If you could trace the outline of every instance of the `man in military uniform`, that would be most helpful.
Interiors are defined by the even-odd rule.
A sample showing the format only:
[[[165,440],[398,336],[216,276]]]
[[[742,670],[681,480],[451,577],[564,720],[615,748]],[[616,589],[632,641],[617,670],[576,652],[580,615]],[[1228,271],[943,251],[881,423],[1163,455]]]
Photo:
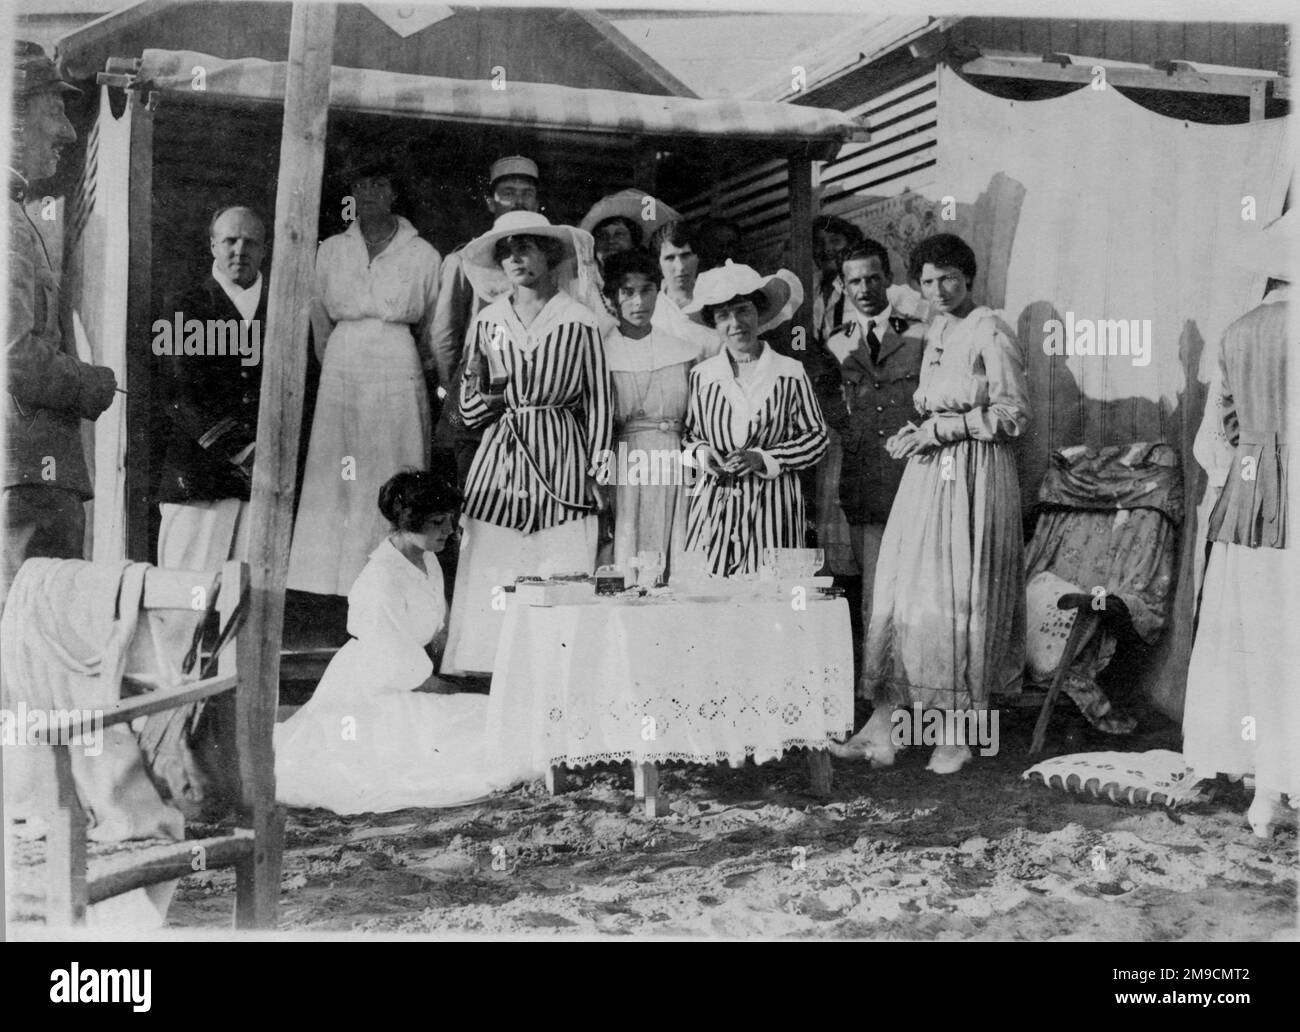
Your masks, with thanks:
[[[5,536],[3,561],[0,565],[0,600],[5,596],[20,565],[30,557],[81,558],[85,529],[84,501],[93,494],[81,441],[81,419],[95,419],[113,403],[117,383],[113,370],[79,361],[74,343],[60,328],[59,286],[44,240],[23,205],[33,185],[54,176],[62,149],[75,142],[76,134],[64,111],[64,92],[80,92],[61,80],[53,64],[38,44],[19,40],[14,49],[14,114],[8,219],[10,228],[9,323],[6,346],[7,386],[3,399],[5,430],[5,478],[0,498]]]
[[[850,527],[854,555],[862,571],[862,635],[869,629],[875,569],[885,526],[906,465],[889,457],[884,443],[915,415],[913,396],[918,387],[924,344],[924,324],[895,312],[887,293],[892,280],[888,251],[875,240],[866,239],[843,252],[839,273],[847,303],[844,322],[830,331],[825,344],[835,375],[820,378],[823,410],[828,423],[841,435],[843,450],[839,487],[840,504]]]

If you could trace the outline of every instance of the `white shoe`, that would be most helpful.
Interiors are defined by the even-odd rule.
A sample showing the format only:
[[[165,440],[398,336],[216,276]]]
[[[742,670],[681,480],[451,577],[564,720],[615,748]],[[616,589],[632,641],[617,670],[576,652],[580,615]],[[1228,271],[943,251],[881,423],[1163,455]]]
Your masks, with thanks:
[[[1247,814],[1247,819],[1254,834],[1257,838],[1268,839],[1272,837],[1274,827],[1282,811],[1281,792],[1268,792],[1257,787],[1253,800]]]
[[[854,736],[844,743],[830,743],[828,748],[832,755],[846,759],[865,759],[874,767],[889,767],[893,765],[898,748],[892,741],[892,719],[890,710],[882,706],[877,706],[868,722]]]
[[[926,770],[940,774],[948,774],[957,772],[974,757],[968,745],[937,745],[933,751]]]

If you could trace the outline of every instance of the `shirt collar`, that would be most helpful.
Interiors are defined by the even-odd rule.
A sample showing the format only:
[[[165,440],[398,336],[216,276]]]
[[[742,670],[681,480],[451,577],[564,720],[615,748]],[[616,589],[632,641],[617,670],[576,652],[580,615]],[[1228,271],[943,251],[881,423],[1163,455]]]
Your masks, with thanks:
[[[253,283],[247,287],[241,287],[220,270],[214,261],[212,269],[212,276],[240,312],[245,321],[251,321],[255,316],[260,300],[262,284],[262,277],[260,270]]]
[[[699,356],[699,349],[694,345],[652,326],[651,334],[644,338],[634,340],[626,337],[616,328],[605,337],[607,366],[610,371],[651,371],[673,365],[695,361]]]
[[[864,334],[869,326],[874,326],[878,337],[883,337],[885,332],[890,328],[889,320],[893,314],[892,304],[887,304],[883,310],[875,315],[869,317],[864,315],[850,302],[855,319],[862,328]]]
[[[386,534],[384,539],[370,554],[370,558],[391,564],[413,579],[423,582],[429,579],[428,574],[421,573],[392,542]],[[423,553],[426,569],[430,570],[437,565],[436,553],[427,552]]]

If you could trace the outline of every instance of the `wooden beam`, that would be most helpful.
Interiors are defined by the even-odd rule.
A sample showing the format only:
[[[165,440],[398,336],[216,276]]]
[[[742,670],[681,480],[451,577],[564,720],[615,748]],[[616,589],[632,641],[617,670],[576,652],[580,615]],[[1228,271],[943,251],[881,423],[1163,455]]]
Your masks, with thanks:
[[[249,560],[251,587],[249,616],[237,640],[241,678],[236,710],[236,733],[240,742],[241,815],[260,837],[253,859],[241,865],[236,905],[236,923],[243,928],[273,926],[278,908],[280,855],[275,828],[275,794],[272,734],[278,701],[280,648],[307,356],[308,300],[312,295],[336,14],[334,5],[297,2],[293,4],[274,226],[274,243],[250,512]]]
[[[1249,95],[1249,122],[1264,121],[1266,108],[1267,84],[1265,80],[1256,80],[1252,85]]]
[[[73,773],[70,747],[61,746],[50,749],[40,749],[49,776],[42,778],[51,797],[47,808],[46,855],[46,922],[53,927],[68,927],[84,923],[88,902],[86,871],[86,816],[79,802]]]
[[[95,903],[134,889],[194,874],[196,859],[203,864],[196,870],[209,870],[232,866],[250,855],[254,846],[253,832],[246,829],[235,829],[231,834],[203,839],[189,839],[170,844],[123,851],[101,861],[92,862],[88,879],[87,894],[90,903]]]
[[[127,401],[127,443],[125,465],[125,556],[136,561],[153,562],[155,558],[150,539],[151,512],[150,501],[151,480],[150,461],[154,390],[151,349],[135,345],[151,339],[154,313],[152,268],[153,194],[153,114],[139,93],[130,95],[130,125],[128,199],[126,358]]]
[[[788,178],[790,229],[790,251],[793,270],[803,284],[805,299],[795,318],[795,326],[804,328],[804,348],[798,357],[803,358],[809,355],[813,340],[813,291],[814,261],[813,257],[812,222],[816,215],[816,204],[813,192],[813,175],[811,159],[801,156],[788,159]]]
[[[658,151],[654,145],[640,142],[633,157],[633,180],[635,187],[642,190],[651,195],[657,195]]]

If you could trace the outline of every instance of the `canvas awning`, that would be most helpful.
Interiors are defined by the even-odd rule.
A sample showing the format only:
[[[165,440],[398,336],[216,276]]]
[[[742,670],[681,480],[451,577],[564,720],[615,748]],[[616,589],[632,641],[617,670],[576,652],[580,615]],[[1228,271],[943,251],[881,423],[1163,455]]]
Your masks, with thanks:
[[[840,111],[774,102],[693,99],[500,80],[464,80],[334,66],[331,78],[331,109],[554,132],[631,135],[645,139],[706,138],[721,141],[756,141],[815,150],[819,159],[829,159],[843,142],[868,140],[866,127]],[[210,98],[283,104],[287,63],[252,59],[228,60],[190,51],[145,50],[136,79],[142,89]]]

